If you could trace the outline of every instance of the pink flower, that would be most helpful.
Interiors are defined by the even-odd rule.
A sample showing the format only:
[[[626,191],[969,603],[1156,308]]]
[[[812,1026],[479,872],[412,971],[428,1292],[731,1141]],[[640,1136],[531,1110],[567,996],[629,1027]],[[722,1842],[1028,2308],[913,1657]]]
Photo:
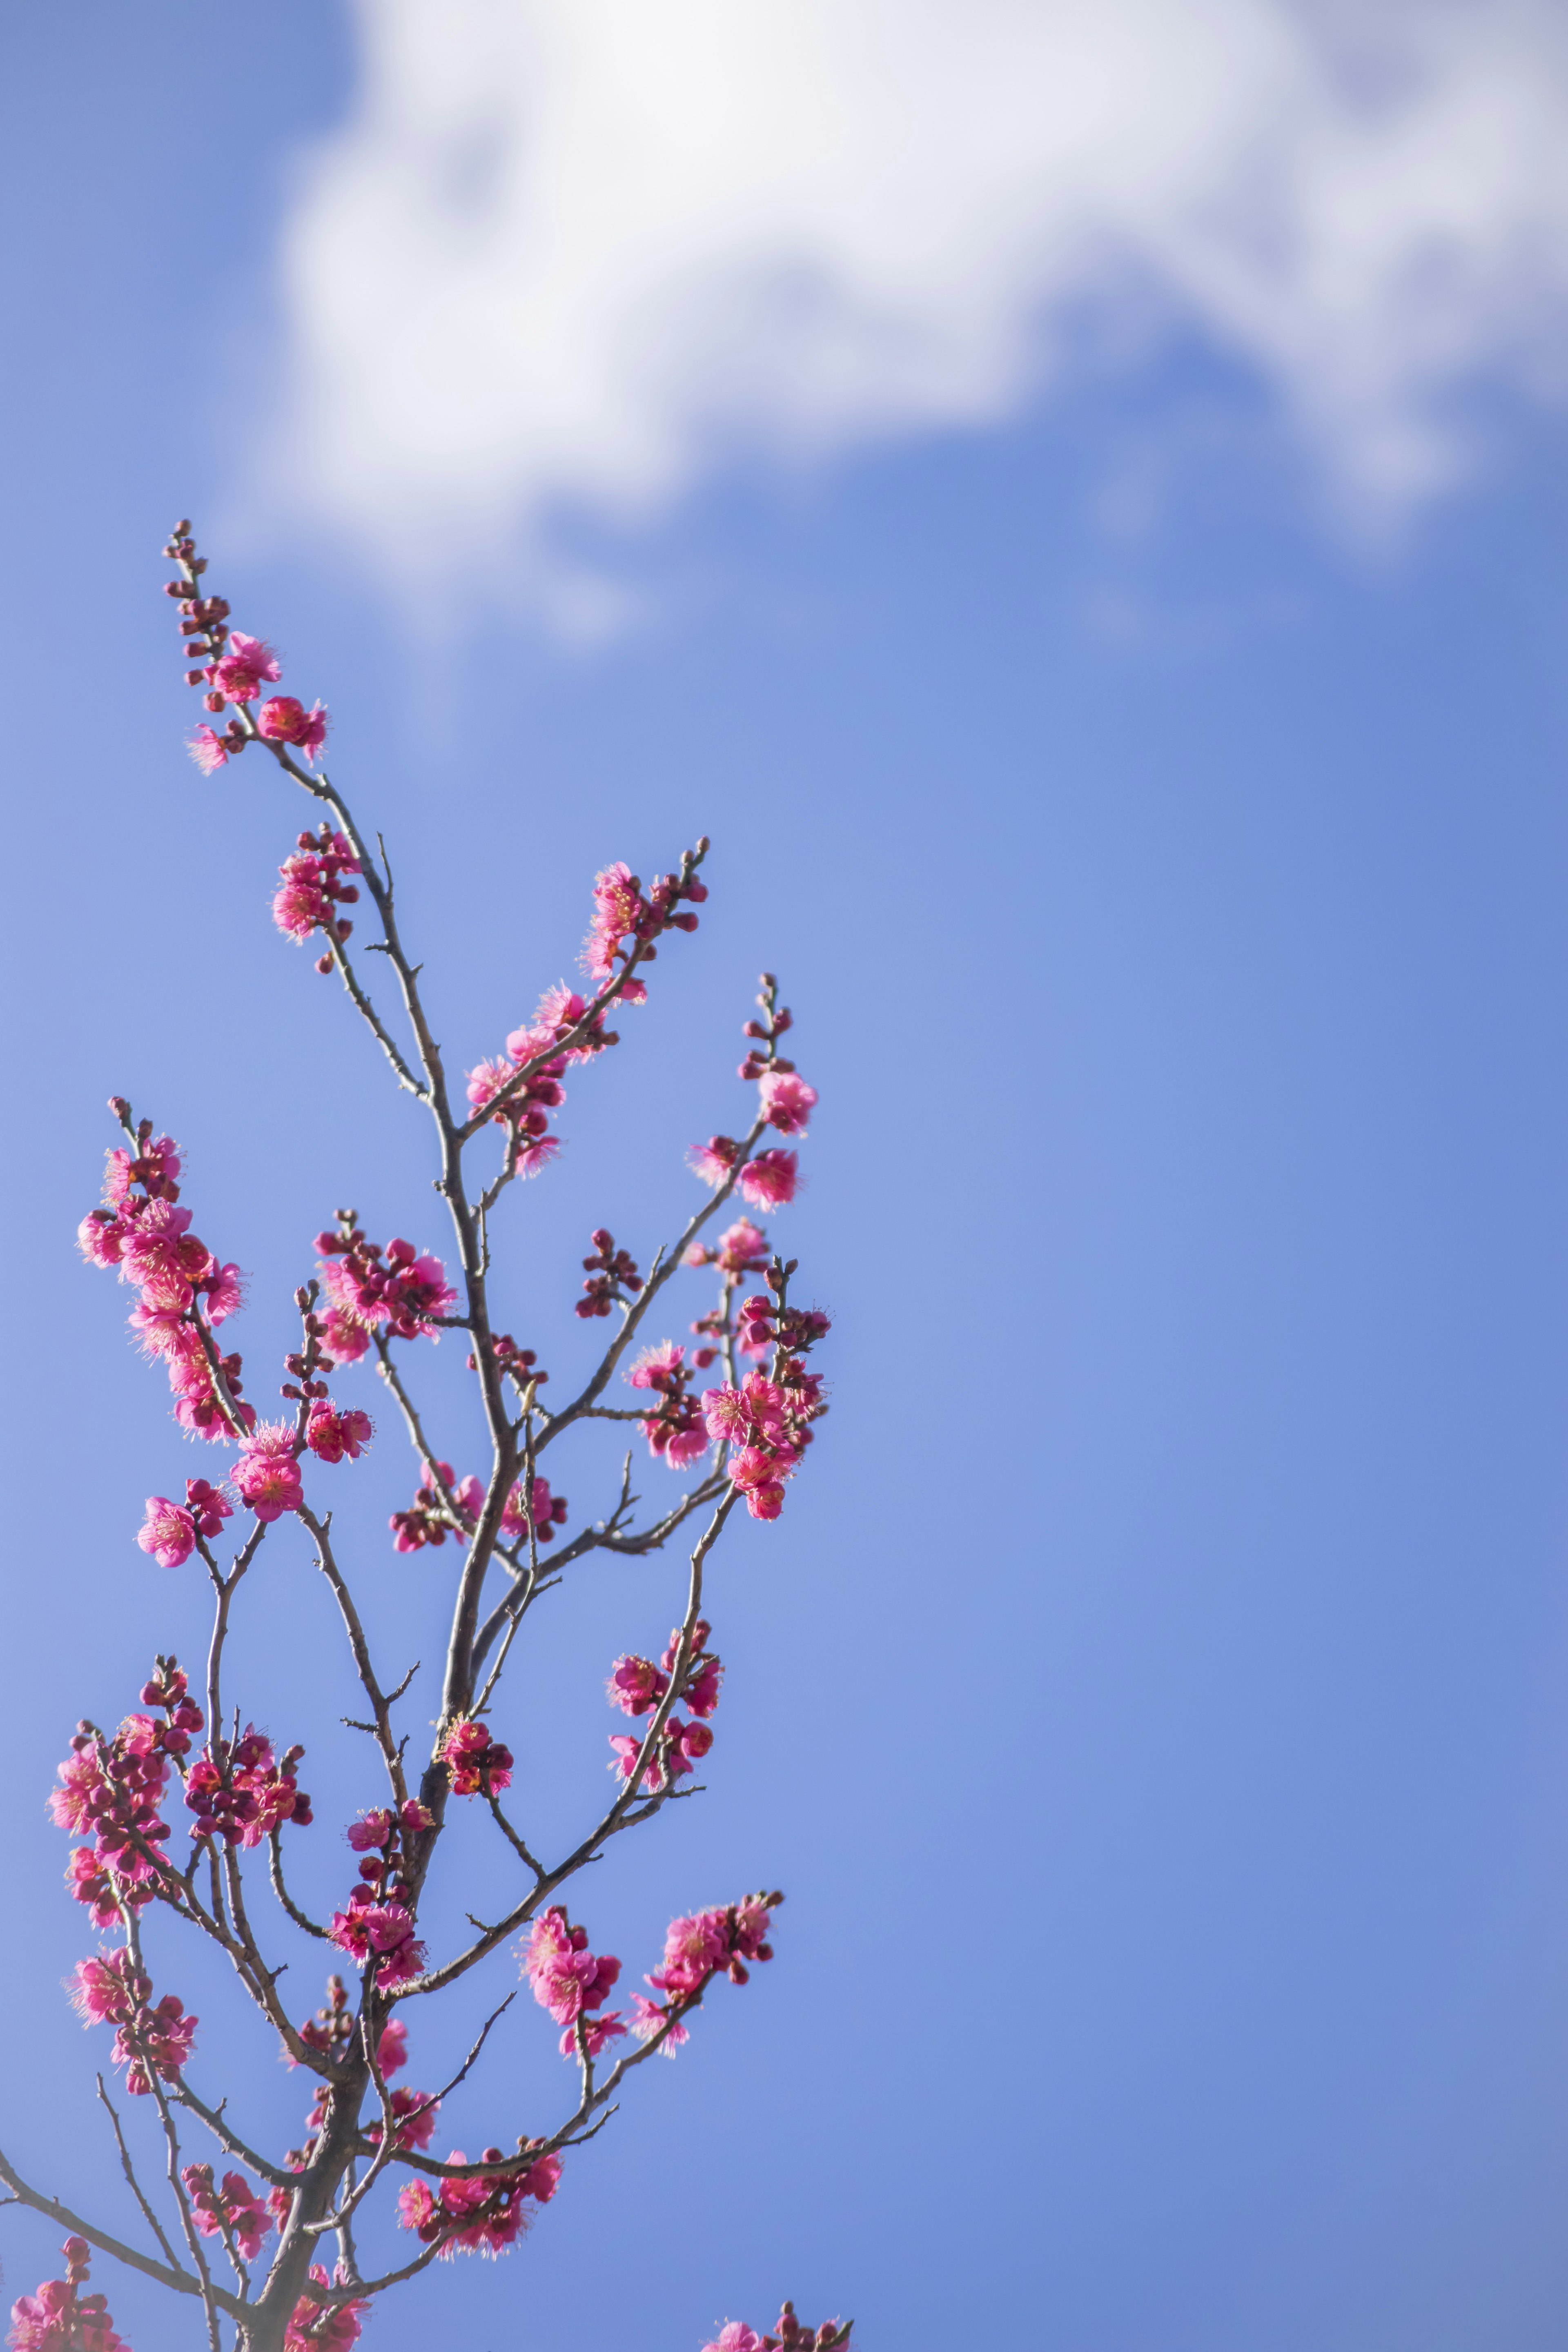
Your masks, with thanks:
[[[363,1322],[346,1315],[337,1306],[330,1307],[323,1318],[325,1343],[334,1364],[346,1364],[361,1360],[370,1346],[370,1333]]]
[[[378,1850],[386,1844],[392,1833],[393,1816],[386,1808],[377,1808],[367,1812],[348,1825],[345,1834],[351,1848],[361,1853]]]
[[[230,755],[226,740],[204,722],[196,727],[187,742],[190,756],[204,774],[212,774],[226,763]]]
[[[389,2078],[406,2064],[407,2026],[401,2018],[394,2018],[384,2028],[377,2044],[377,2064],[384,2078]]]
[[[582,2024],[588,2057],[597,2059],[608,2041],[626,2036],[626,2028],[618,2012],[611,2012],[582,2018],[576,2022]],[[563,2032],[559,2046],[562,2055],[568,2057],[577,2056],[577,2023]]]
[[[728,2322],[721,2329],[719,2336],[702,2348],[702,2352],[763,2352],[763,2339],[742,2322]]]
[[[767,1211],[791,1202],[798,1190],[797,1154],[774,1149],[760,1152],[743,1167],[739,1181],[739,1190],[752,1206]]]
[[[727,1913],[717,1909],[675,1918],[668,1927],[663,1962],[660,1970],[650,1975],[648,1981],[668,1994],[683,1998],[701,1990],[710,1977],[728,1960]]]
[[[209,1323],[216,1327],[239,1309],[243,1302],[243,1276],[237,1264],[229,1263],[214,1268],[203,1280],[206,1295],[206,1313]]]
[[[658,2054],[673,2059],[677,2049],[689,2040],[689,2028],[678,2021],[668,2028],[668,2011],[665,2006],[651,2001],[644,1995],[634,1993],[631,1998],[634,2013],[632,2031],[638,2040],[647,2043],[663,2032]]]
[[[768,1123],[784,1135],[805,1137],[809,1114],[818,1100],[817,1092],[793,1072],[764,1071],[758,1083],[762,1108]]]
[[[532,1525],[537,1540],[546,1544],[553,1539],[557,1527],[565,1522],[569,1507],[565,1497],[552,1495],[548,1480],[535,1474],[532,1489]],[[525,1498],[525,1481],[520,1480],[512,1487],[503,1509],[500,1534],[510,1542],[528,1533],[529,1515]]]
[[[232,1473],[235,1489],[260,1520],[271,1523],[286,1512],[299,1510],[303,1499],[292,1427],[282,1422],[258,1424],[242,1448]]]
[[[7,2340],[14,2352],[131,2352],[113,2326],[103,2294],[80,2294],[89,2273],[90,2251],[82,2237],[72,2235],[63,2244],[68,2277],[42,2282],[35,2294],[20,2296],[12,2307],[12,2325]]]
[[[284,2341],[284,2352],[350,2352],[362,2334],[362,2315],[370,2307],[366,2299],[353,2298],[326,2309],[317,2294],[308,2290],[300,2299],[289,2322]],[[334,2285],[341,2287],[350,2283],[341,2262],[331,2280],[322,2265],[312,2265],[310,2275],[313,2288],[325,2292]]]
[[[165,1568],[183,1566],[195,1546],[195,1526],[191,1514],[164,1496],[147,1497],[145,1522],[135,1538],[140,1547]]]
[[[280,665],[272,648],[263,642],[236,630],[230,634],[224,657],[217,663],[212,683],[234,702],[246,703],[254,698],[262,682],[277,682],[280,677]]]
[[[306,1431],[306,1444],[323,1463],[334,1464],[344,1458],[358,1459],[371,1440],[374,1426],[368,1414],[360,1409],[335,1409],[324,1401],[312,1407]]]
[[[257,720],[258,731],[268,740],[289,744],[303,751],[311,763],[324,741],[330,717],[319,700],[308,714],[299,700],[289,695],[272,698],[262,706]]]
[[[118,1265],[121,1261],[125,1229],[111,1210],[97,1209],[89,1213],[78,1227],[78,1243],[83,1255],[89,1263],[101,1266]]]
[[[186,1507],[195,1520],[197,1532],[208,1538],[220,1534],[224,1522],[233,1515],[233,1507],[221,1492],[204,1479],[187,1480]]]
[[[668,1385],[668,1376],[683,1368],[685,1356],[684,1347],[672,1341],[666,1341],[644,1349],[626,1377],[633,1388],[654,1389]]]
[[[700,1424],[695,1423],[669,1430],[661,1446],[654,1442],[653,1431],[658,1424],[644,1423],[643,1428],[649,1440],[651,1450],[661,1455],[668,1467],[679,1470],[687,1467],[706,1454],[710,1443]]]
[[[254,2262],[273,2225],[271,2212],[241,2173],[225,2173],[221,2191],[215,2186],[212,2166],[203,2164],[184,2167],[182,2176],[190,2201],[195,2227],[203,2235],[215,2236],[226,2231],[234,2238],[243,2260]]]
[[[723,1136],[714,1136],[705,1144],[692,1147],[689,1154],[689,1163],[696,1173],[711,1187],[717,1187],[730,1177],[739,1154],[739,1146],[733,1139]]]
[[[609,1697],[627,1715],[635,1717],[654,1710],[668,1687],[668,1678],[650,1660],[630,1654],[618,1659],[605,1685]]]

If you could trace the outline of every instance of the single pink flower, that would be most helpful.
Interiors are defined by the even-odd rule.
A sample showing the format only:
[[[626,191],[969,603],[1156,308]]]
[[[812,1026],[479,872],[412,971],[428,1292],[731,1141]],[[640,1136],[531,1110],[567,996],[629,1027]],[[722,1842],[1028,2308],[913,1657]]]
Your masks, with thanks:
[[[150,1202],[126,1231],[121,1250],[121,1276],[142,1288],[143,1303],[155,1309],[178,1312],[189,1305],[193,1285],[212,1265],[211,1253],[190,1230],[191,1213],[160,1198]]]
[[[768,1123],[784,1135],[805,1137],[810,1112],[818,1101],[817,1092],[794,1073],[767,1070],[758,1081],[762,1108]]]
[[[259,1519],[270,1523],[287,1512],[298,1510],[303,1499],[292,1426],[282,1422],[258,1424],[242,1448],[232,1474],[235,1489]]]
[[[763,2352],[763,2340],[743,2323],[729,2321],[721,2329],[719,2336],[702,2348],[702,2352]]]
[[[281,675],[279,662],[272,648],[264,642],[236,630],[229,635],[225,654],[216,666],[212,683],[232,701],[243,703],[253,700],[262,683],[277,682]]]
[[[306,1444],[323,1463],[333,1464],[346,1458],[358,1459],[370,1443],[374,1429],[370,1417],[363,1410],[334,1408],[323,1401],[313,1406],[306,1428]]]
[[[645,1389],[658,1388],[665,1384],[658,1376],[667,1376],[683,1368],[685,1357],[684,1347],[672,1341],[666,1341],[644,1349],[635,1361],[626,1377],[631,1387]]]
[[[187,748],[194,761],[204,774],[212,774],[227,762],[230,753],[225,739],[217,734],[209,725],[204,723],[198,726],[188,740]]]
[[[195,1546],[195,1525],[190,1512],[163,1496],[147,1497],[146,1520],[135,1538],[139,1546],[163,1567],[174,1569],[185,1563]]]
[[[692,1147],[689,1154],[689,1162],[694,1172],[711,1187],[717,1187],[727,1180],[732,1171],[739,1154],[739,1146],[733,1139],[723,1136],[713,1136],[704,1144]]]
[[[739,1190],[751,1205],[765,1211],[790,1203],[798,1190],[797,1154],[774,1149],[760,1152],[743,1167],[739,1181]]]
[[[733,1486],[744,1495],[751,1517],[772,1521],[780,1516],[784,1497],[784,1481],[794,1465],[794,1457],[747,1449],[731,1462],[729,1473]]]
[[[257,720],[258,731],[268,740],[288,744],[303,751],[312,763],[323,742],[329,723],[329,716],[320,701],[307,713],[299,700],[289,695],[272,698],[262,706]]]

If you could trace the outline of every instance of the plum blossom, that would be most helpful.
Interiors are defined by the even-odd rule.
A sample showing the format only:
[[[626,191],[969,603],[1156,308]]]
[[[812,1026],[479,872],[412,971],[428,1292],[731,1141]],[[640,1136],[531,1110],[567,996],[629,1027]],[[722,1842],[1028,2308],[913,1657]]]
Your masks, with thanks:
[[[212,684],[233,702],[245,703],[254,699],[262,683],[276,683],[281,677],[280,664],[273,649],[262,641],[238,631],[230,632],[226,653],[212,672]]]
[[[600,2008],[621,1974],[621,1962],[613,1956],[595,1956],[589,1950],[586,1929],[572,1927],[562,1906],[552,1906],[533,1925],[523,1959],[523,1971],[538,2001],[556,2021],[568,2029],[560,2042],[563,2055],[574,2053],[576,2021]],[[608,2039],[625,2032],[618,2017],[588,2020],[591,2055]]]
[[[792,1071],[765,1070],[758,1082],[762,1109],[768,1123],[784,1136],[805,1137],[810,1113],[818,1100],[817,1092]]]
[[[718,2336],[702,2348],[702,2352],[763,2352],[763,2339],[742,2322],[729,2322],[721,2329]]]
[[[255,2262],[264,2240],[274,2225],[268,2208],[242,2174],[232,2170],[224,2174],[221,2190],[215,2185],[213,2167],[205,2164],[193,2164],[183,2168],[182,2177],[190,2200],[195,2229],[205,2237],[225,2234],[232,2237],[244,2261]]]
[[[139,1547],[164,1568],[182,1567],[195,1548],[196,1529],[191,1513],[162,1496],[146,1498],[146,1520],[135,1538]]]
[[[261,708],[256,722],[259,733],[266,740],[289,745],[302,751],[312,764],[325,740],[330,716],[319,700],[308,713],[297,698],[288,695],[269,698]]]
[[[181,1312],[190,1304],[193,1284],[208,1270],[212,1256],[204,1243],[189,1232],[192,1213],[161,1199],[149,1202],[124,1233],[120,1263],[122,1278],[129,1278],[141,1288],[144,1304],[162,1310]]]
[[[310,1451],[323,1463],[335,1464],[346,1458],[357,1460],[370,1443],[374,1427],[369,1414],[358,1408],[342,1409],[321,1401],[311,1407],[304,1438]]]
[[[374,1961],[378,1984],[391,1986],[417,1975],[424,1965],[425,1948],[416,1937],[416,1924],[412,1914],[401,1903],[378,1901],[374,1891],[363,1883],[354,1888],[346,1908],[334,1913],[328,1930],[330,1939],[362,1964]]]
[[[756,1155],[742,1169],[738,1188],[750,1205],[765,1211],[786,1205],[795,1199],[798,1187],[797,1153],[771,1148]]]
[[[284,2340],[284,2352],[350,2352],[363,2333],[363,2315],[370,2308],[367,2299],[354,2297],[329,2307],[323,2305],[319,2294],[309,2290],[300,2296],[288,2324]],[[310,2286],[323,2294],[351,2284],[349,2274],[341,2261],[331,2277],[320,2263],[310,2267]]]
[[[204,722],[198,725],[187,740],[187,748],[193,761],[204,774],[213,774],[229,761],[234,747],[226,736],[221,736],[209,725]]]
[[[535,1537],[540,1543],[550,1543],[569,1515],[566,1497],[553,1495],[547,1480],[536,1473],[532,1484],[531,1524]],[[503,1509],[500,1530],[504,1539],[513,1542],[528,1533],[531,1517],[525,1495],[525,1480],[520,1480],[512,1486]]]
[[[542,2205],[553,2197],[560,2179],[561,2158],[551,2154],[529,2161],[525,2151],[515,2169],[471,2178],[442,2179],[434,2185],[418,2179],[401,2189],[398,2202],[400,2226],[416,2232],[426,2245],[442,2240],[441,2258],[447,2259],[459,2250],[495,2255],[508,2249],[528,2224],[522,2203],[526,2198]],[[494,2147],[484,2150],[481,2162],[501,2164],[503,2151]],[[447,2161],[460,2166],[468,2161],[461,2149],[453,2149]]]
[[[258,1423],[241,1449],[232,1475],[236,1491],[259,1519],[270,1524],[287,1512],[298,1511],[303,1500],[293,1429],[288,1423]]]

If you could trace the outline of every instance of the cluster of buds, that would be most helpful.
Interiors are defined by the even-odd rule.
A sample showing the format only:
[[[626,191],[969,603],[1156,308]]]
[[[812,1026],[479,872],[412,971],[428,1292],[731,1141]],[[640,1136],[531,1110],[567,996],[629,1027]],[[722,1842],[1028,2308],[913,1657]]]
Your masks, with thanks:
[[[133,1125],[129,1101],[117,1096],[109,1104],[132,1149],[115,1148],[108,1155],[102,1207],[89,1212],[78,1227],[79,1246],[90,1264],[116,1267],[121,1279],[136,1286],[140,1301],[128,1319],[145,1353],[164,1361],[175,1400],[175,1417],[190,1433],[211,1440],[255,1424],[255,1408],[242,1404],[239,1354],[220,1355],[211,1333],[241,1304],[242,1287],[238,1265],[221,1263],[191,1229],[191,1212],[179,1206],[181,1157],[172,1137],[153,1135],[153,1123],[145,1118]]]
[[[372,1330],[384,1326],[387,1336],[406,1339],[433,1334],[458,1301],[439,1259],[418,1253],[413,1244],[399,1237],[384,1245],[372,1242],[359,1228],[356,1211],[339,1211],[336,1230],[318,1234],[315,1246],[325,1261],[321,1273],[331,1305],[322,1329],[333,1362],[357,1361],[365,1352]]]
[[[584,1319],[607,1317],[614,1304],[625,1304],[645,1286],[634,1260],[626,1249],[617,1249],[612,1233],[601,1227],[591,1234],[594,1254],[581,1261],[589,1279],[583,1284],[584,1296],[575,1304],[575,1314]]]
[[[516,2168],[478,2176],[441,2179],[434,2189],[422,2179],[402,2188],[398,2201],[400,2226],[416,2232],[424,2244],[440,2242],[443,2258],[461,2251],[498,2254],[511,2246],[531,2218],[525,2210],[525,2200],[542,2205],[554,2195],[561,2171],[560,2158],[552,2153],[535,2155],[542,2141],[520,2141]],[[503,2150],[493,2146],[483,2150],[479,2162],[496,2166],[505,2162]],[[447,2161],[458,2166],[468,2161],[462,2151],[454,2149]]]
[[[738,1073],[742,1079],[759,1084],[759,1118],[783,1135],[804,1139],[818,1094],[800,1077],[794,1062],[778,1054],[778,1041],[793,1025],[793,1014],[777,1003],[778,982],[773,974],[763,973],[758,1003],[763,1017],[743,1024],[749,1047]],[[712,1187],[734,1181],[742,1197],[754,1208],[766,1211],[785,1205],[795,1198],[799,1183],[797,1152],[771,1148],[746,1159],[742,1145],[728,1135],[714,1135],[689,1155],[693,1171]]]
[[[89,2274],[90,2252],[86,2240],[73,2234],[63,2242],[67,2277],[41,2283],[35,2294],[19,2297],[12,2306],[12,2326],[7,2340],[14,2352],[131,2352],[131,2348],[117,2332],[102,2293],[81,2294]]]
[[[452,1793],[464,1796],[500,1791],[510,1785],[514,1759],[510,1750],[500,1743],[492,1741],[487,1724],[460,1717],[448,1727],[437,1753],[447,1765]]]
[[[310,1799],[297,1785],[297,1768],[306,1749],[294,1744],[278,1759],[269,1739],[251,1724],[238,1739],[216,1738],[190,1766],[185,1776],[185,1805],[195,1815],[192,1838],[220,1840],[229,1847],[253,1848],[287,1822],[307,1827],[314,1818]]]
[[[773,1261],[765,1276],[773,1296],[748,1297],[740,1309],[737,1328],[746,1353],[759,1356],[773,1349],[773,1377],[751,1370],[738,1388],[729,1384],[703,1392],[703,1412],[710,1438],[731,1448],[727,1469],[733,1487],[744,1495],[752,1517],[773,1520],[782,1510],[785,1481],[792,1475],[813,1435],[810,1424],[828,1410],[822,1397],[822,1377],[805,1370],[805,1354],[832,1326],[821,1310],[790,1309],[787,1304],[787,1286],[797,1263]]]
[[[274,2222],[268,2207],[243,2175],[232,2170],[224,2175],[221,2189],[216,2185],[213,2166],[195,2163],[183,2168],[182,2177],[192,2210],[192,2218],[198,2231],[206,2236],[219,2235],[246,2262],[255,2261]]]
[[[696,873],[710,846],[705,835],[682,858],[679,872],[660,876],[645,893],[640,879],[619,861],[595,877],[594,914],[584,950],[584,967],[601,986],[614,979],[617,971],[656,960],[658,937],[672,927],[689,932],[697,929],[699,918],[681,903],[702,904],[709,893]],[[646,985],[636,977],[626,977],[619,992],[626,1003],[646,1002]]]
[[[70,1999],[86,2023],[107,2022],[118,2028],[112,2053],[113,2062],[127,2068],[127,2090],[135,2096],[150,2095],[154,2078],[175,2083],[190,2056],[198,2019],[186,2014],[180,1998],[171,1993],[152,2004],[152,1983],[127,1948],[110,1954],[91,1957],[77,1963]]]
[[[549,1381],[549,1371],[537,1369],[538,1360],[536,1350],[519,1348],[510,1333],[496,1335],[492,1342],[495,1360],[502,1374],[511,1380],[521,1401],[527,1401],[530,1393]],[[470,1353],[467,1360],[467,1367],[471,1372],[478,1370],[478,1356]]]
[[[279,867],[281,882],[272,902],[273,921],[287,936],[301,943],[319,929],[341,946],[353,932],[353,921],[334,910],[358,902],[358,886],[343,877],[361,874],[363,868],[347,838],[324,820],[316,834],[302,830],[297,837],[297,849]],[[318,959],[316,970],[330,974],[334,961],[330,949]]]

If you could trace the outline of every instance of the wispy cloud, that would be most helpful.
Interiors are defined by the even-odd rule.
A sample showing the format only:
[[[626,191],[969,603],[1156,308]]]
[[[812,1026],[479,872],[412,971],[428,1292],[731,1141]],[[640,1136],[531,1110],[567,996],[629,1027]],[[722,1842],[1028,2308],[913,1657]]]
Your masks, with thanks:
[[[290,481],[386,563],[414,567],[442,547],[499,556],[553,546],[556,592],[572,604],[558,526],[574,512],[626,521],[654,514],[737,456],[817,457],[936,427],[984,426],[1041,394],[1086,315],[1195,329],[1265,378],[1344,501],[1389,512],[1441,487],[1463,462],[1454,396],[1478,379],[1500,379],[1552,399],[1568,390],[1568,19],[1522,0],[1361,0],[1357,6],[1272,0],[361,0],[362,79],[352,117],[312,161],[287,228],[282,267],[289,374],[282,408]],[[599,589],[585,578],[581,621],[592,625]]]

